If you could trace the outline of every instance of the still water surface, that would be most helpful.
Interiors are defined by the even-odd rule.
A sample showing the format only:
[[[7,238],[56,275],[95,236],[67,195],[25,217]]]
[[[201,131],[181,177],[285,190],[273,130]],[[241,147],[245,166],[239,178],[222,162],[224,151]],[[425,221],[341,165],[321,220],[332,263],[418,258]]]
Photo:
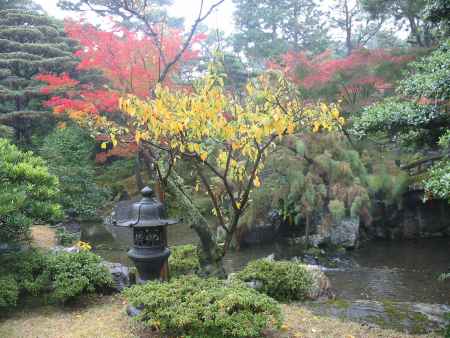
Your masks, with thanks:
[[[330,279],[337,296],[349,300],[365,299],[382,301],[387,300],[403,302],[418,302],[425,303],[450,304],[450,283],[437,281],[440,273],[447,270],[450,265],[450,238],[439,239],[426,239],[396,242],[392,241],[376,241],[365,244],[362,248],[349,253],[350,264],[336,269],[327,269],[325,272]],[[95,251],[106,259],[112,261],[132,265],[125,254],[131,243],[131,234],[129,228],[113,228],[99,224],[83,224],[82,239],[92,244]],[[274,254],[277,259],[288,259],[299,255],[298,251],[285,243],[277,241],[269,245],[257,246],[250,248],[244,248],[237,252],[230,252],[225,259],[225,267],[228,272],[239,270],[251,260]],[[193,243],[198,242],[195,234],[189,227],[180,224],[170,227],[168,232],[169,246]]]

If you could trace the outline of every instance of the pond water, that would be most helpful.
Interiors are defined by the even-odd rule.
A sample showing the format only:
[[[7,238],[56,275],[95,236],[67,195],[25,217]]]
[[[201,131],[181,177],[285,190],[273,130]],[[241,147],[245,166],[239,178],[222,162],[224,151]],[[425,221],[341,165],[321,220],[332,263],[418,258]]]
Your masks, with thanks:
[[[450,265],[450,238],[437,238],[406,241],[376,241],[365,244],[361,249],[350,252],[345,260],[347,264],[338,264],[338,268],[330,268],[325,271],[335,290],[337,297],[349,300],[366,300],[383,301],[388,300],[404,302],[446,304],[450,305],[450,283],[437,281],[439,274],[447,270]],[[82,239],[94,245],[92,249],[107,260],[132,265],[126,255],[126,250],[131,244],[131,234],[130,229],[105,226],[101,224],[84,224],[82,228]],[[225,267],[228,272],[239,270],[251,260],[274,254],[277,259],[287,259],[297,256],[301,253],[294,247],[288,245],[282,241],[278,241],[271,244],[242,249],[236,252],[230,252],[225,259]],[[169,227],[168,236],[170,246],[197,242],[197,238],[194,232],[187,226],[180,224]]]

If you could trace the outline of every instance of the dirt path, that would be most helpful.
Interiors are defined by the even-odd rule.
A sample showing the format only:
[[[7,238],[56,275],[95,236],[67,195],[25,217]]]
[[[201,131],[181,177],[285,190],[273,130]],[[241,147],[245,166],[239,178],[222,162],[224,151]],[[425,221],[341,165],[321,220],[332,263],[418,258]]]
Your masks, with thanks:
[[[46,225],[35,225],[31,227],[31,229],[32,245],[35,247],[45,249],[49,249],[55,246],[56,245],[56,241],[55,230],[51,228],[50,228]]]
[[[54,306],[42,306],[19,311],[9,315],[5,318],[0,319],[0,338],[124,338],[157,337],[139,329],[127,316],[125,312],[126,304],[120,295],[112,296],[94,297],[75,307],[65,308]],[[271,337],[276,338],[356,338],[373,338],[378,337],[395,338],[420,337],[401,334],[394,331],[371,328],[355,323],[342,321],[326,317],[315,316],[308,310],[300,306],[290,305],[282,305],[286,320],[282,333]]]

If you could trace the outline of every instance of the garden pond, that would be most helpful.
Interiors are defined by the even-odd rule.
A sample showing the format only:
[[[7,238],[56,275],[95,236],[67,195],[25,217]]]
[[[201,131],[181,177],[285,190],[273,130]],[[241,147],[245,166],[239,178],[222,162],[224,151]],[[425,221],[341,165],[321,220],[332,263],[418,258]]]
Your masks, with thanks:
[[[322,267],[329,278],[336,296],[336,300],[325,304],[312,303],[307,305],[317,313],[339,317],[345,317],[356,320],[418,333],[427,331],[427,319],[450,311],[450,283],[438,281],[439,274],[446,271],[450,265],[450,238],[436,238],[404,241],[374,241],[365,243],[360,249],[329,257],[321,262]],[[98,223],[85,223],[82,227],[82,240],[91,243],[94,251],[109,261],[131,265],[126,253],[131,244],[131,232],[129,228],[115,227]],[[225,259],[225,267],[228,272],[237,271],[252,260],[272,255],[277,259],[294,259],[301,254],[295,246],[289,246],[286,240],[280,239],[269,245],[260,245],[229,252]],[[170,226],[168,232],[169,246],[196,243],[197,237],[193,230],[182,224]]]
[[[337,297],[350,300],[363,299],[384,301],[385,300],[428,303],[450,304],[450,284],[438,281],[438,275],[450,267],[450,238],[437,238],[402,241],[375,241],[365,243],[361,248],[349,252],[343,256],[331,257],[324,268],[335,290]],[[130,265],[126,252],[131,244],[131,229],[118,227],[113,229],[100,223],[85,223],[82,227],[82,240],[89,242],[97,253],[107,260]],[[252,260],[273,255],[278,259],[289,259],[297,256],[301,253],[297,249],[281,239],[269,245],[260,245],[229,252],[225,259],[225,268],[229,273],[240,269]],[[169,246],[196,243],[197,237],[193,230],[182,224],[170,226],[168,232]]]

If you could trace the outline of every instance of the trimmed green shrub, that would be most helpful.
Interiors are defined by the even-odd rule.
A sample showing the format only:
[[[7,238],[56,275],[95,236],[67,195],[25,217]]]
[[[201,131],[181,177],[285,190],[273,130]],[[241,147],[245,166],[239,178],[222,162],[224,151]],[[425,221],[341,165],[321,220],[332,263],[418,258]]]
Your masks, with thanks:
[[[19,288],[15,279],[11,275],[7,275],[9,276],[0,277],[0,309],[10,307],[16,306],[19,295]]]
[[[197,246],[190,244],[184,245],[176,246],[171,248],[171,254],[169,258],[169,263],[170,273],[172,277],[188,274],[192,274],[196,272],[200,267],[197,251]]]
[[[160,330],[164,334],[173,336],[208,337],[214,338],[227,337],[261,337],[264,330],[271,327],[279,327],[283,321],[279,304],[271,298],[247,287],[241,283],[235,282],[229,285],[224,281],[212,278],[205,279],[192,275],[173,279],[169,283],[152,282],[142,285],[134,286],[124,291],[126,297],[131,304],[142,308],[141,313],[135,318],[143,322],[146,326]]]
[[[23,152],[6,140],[0,138],[0,242],[15,242],[23,240],[27,238],[29,232],[29,228],[33,222],[44,221],[48,221],[61,216],[60,206],[56,203],[56,199],[58,192],[58,181],[57,177],[50,174],[44,162],[41,158],[37,157],[31,152]]]
[[[0,272],[5,273],[11,273],[17,282],[20,290],[34,296],[37,296],[49,288],[50,282],[50,276],[47,267],[48,263],[45,255],[36,250],[31,250],[8,255],[4,255],[0,261],[1,265]]]
[[[63,303],[67,301],[72,300],[84,294],[106,289],[112,284],[112,278],[108,271],[101,263],[101,258],[93,253],[87,251],[83,251],[78,253],[50,253],[44,254],[34,250],[11,254],[5,254],[0,257],[0,276],[8,275],[15,281],[19,294],[28,294],[34,296],[49,294],[50,300]]]
[[[48,268],[51,276],[52,286],[52,293],[51,298],[59,302],[65,302],[76,298],[83,294],[104,290],[111,286],[112,282],[112,278],[107,269],[101,263],[101,258],[96,254],[86,251],[82,251],[74,254],[64,252],[48,256],[49,261]]]
[[[304,266],[298,263],[285,261],[271,261],[264,259],[251,261],[244,269],[236,274],[237,279],[245,282],[260,281],[263,286],[258,290],[280,301],[305,300],[313,285],[313,276]]]

